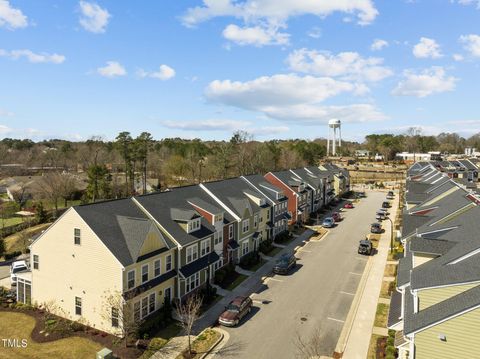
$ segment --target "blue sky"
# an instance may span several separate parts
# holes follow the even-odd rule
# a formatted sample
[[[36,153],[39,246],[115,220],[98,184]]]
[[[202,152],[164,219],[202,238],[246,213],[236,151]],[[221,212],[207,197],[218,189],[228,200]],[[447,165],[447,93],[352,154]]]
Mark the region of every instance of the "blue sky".
[[[480,119],[478,107],[480,76],[480,0],[337,0],[260,0],[150,1],[102,0],[96,1],[0,0],[0,137],[30,138],[37,140],[47,138],[86,139],[95,134],[112,140],[120,131],[129,131],[134,135],[147,130],[156,138],[173,137],[212,139],[228,139],[235,130],[242,129],[253,133],[256,139],[327,137],[327,121],[333,117],[342,120],[344,138],[361,142],[366,134],[388,132],[401,133],[411,126],[421,126],[426,135],[455,130],[466,137],[480,131]]]

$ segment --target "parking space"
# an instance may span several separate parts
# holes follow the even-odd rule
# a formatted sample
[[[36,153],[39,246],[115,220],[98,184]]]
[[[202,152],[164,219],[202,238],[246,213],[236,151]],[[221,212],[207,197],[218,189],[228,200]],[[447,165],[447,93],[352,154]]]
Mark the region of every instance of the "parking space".
[[[299,336],[307,341],[315,333],[321,338],[323,355],[332,355],[366,263],[366,258],[357,253],[358,243],[368,233],[375,214],[385,197],[385,193],[369,192],[368,197],[355,204],[356,208],[343,211],[344,220],[337,226],[333,228],[325,239],[316,243],[306,244],[297,254],[298,261],[296,271],[286,276],[275,275],[268,277],[252,296],[255,309],[237,328],[228,328],[230,339],[218,356],[225,358],[229,357],[242,358],[294,358],[298,351],[295,338]]]

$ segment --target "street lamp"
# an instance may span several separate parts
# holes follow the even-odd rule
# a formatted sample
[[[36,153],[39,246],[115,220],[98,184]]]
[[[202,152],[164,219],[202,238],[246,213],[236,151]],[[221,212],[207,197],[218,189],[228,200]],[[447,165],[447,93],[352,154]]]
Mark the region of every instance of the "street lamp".
[[[394,252],[393,251],[393,222],[390,217],[386,216],[386,220],[387,219],[390,221],[391,227],[390,246],[390,253]]]

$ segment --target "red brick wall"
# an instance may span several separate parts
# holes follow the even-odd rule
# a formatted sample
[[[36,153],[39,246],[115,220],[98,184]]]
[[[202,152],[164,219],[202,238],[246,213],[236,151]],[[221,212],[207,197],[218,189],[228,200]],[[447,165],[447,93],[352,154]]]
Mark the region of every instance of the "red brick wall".
[[[289,212],[292,214],[292,218],[289,222],[289,226],[290,225],[297,222],[297,199],[295,193],[288,185],[281,181],[270,172],[264,176],[267,181],[272,184],[282,189],[284,193],[288,199],[288,203],[287,207]]]

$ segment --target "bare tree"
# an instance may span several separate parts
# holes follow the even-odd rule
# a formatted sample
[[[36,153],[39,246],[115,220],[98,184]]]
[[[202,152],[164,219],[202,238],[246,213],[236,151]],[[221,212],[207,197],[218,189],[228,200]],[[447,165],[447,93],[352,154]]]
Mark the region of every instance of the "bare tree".
[[[321,331],[318,327],[310,336],[305,338],[298,333],[297,333],[295,338],[294,343],[297,349],[297,357],[302,359],[319,358],[326,353],[322,349],[325,341],[325,337],[321,333]]]
[[[125,347],[128,347],[128,338],[135,334],[138,330],[142,323],[139,317],[136,318],[134,307],[130,299],[132,299],[134,295],[125,295],[118,291],[107,291],[103,298],[102,317],[107,323],[111,323],[113,328],[117,327],[117,335],[124,339]]]
[[[57,172],[53,172],[45,175],[42,180],[38,185],[41,192],[41,197],[42,197],[50,201],[54,205],[55,211],[55,217],[59,216],[58,215],[58,202],[62,196],[61,195],[63,181],[62,174]]]
[[[195,323],[200,317],[200,309],[202,305],[202,297],[197,294],[192,294],[194,295],[189,296],[184,303],[178,302],[175,307],[176,314],[185,333],[188,337],[188,352],[190,357],[192,356],[191,339],[191,335],[193,327]]]

